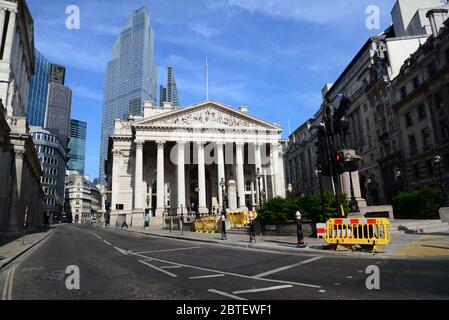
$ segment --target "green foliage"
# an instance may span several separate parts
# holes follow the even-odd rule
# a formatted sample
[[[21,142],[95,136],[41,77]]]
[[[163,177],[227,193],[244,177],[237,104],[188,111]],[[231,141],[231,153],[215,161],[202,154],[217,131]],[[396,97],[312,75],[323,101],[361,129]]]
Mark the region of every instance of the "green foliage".
[[[258,212],[259,219],[265,223],[282,223],[294,220],[296,212],[299,210],[302,214],[303,220],[309,220],[315,223],[325,222],[329,218],[338,216],[340,212],[339,205],[335,196],[330,193],[326,193],[324,197],[323,202],[325,209],[324,214],[322,208],[320,195],[307,195],[302,197],[276,198],[263,203],[262,207]],[[338,198],[339,202],[343,205],[346,213],[350,212],[346,195],[340,195]]]
[[[440,189],[430,188],[424,188],[422,189],[410,192],[400,192],[397,196],[393,198],[393,204],[395,217],[401,219],[439,219],[439,210],[442,204],[443,194]]]

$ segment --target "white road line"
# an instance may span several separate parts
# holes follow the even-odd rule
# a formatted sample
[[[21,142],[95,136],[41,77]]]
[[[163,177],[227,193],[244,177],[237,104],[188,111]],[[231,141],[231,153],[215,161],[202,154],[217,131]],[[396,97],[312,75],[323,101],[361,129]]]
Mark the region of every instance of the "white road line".
[[[208,275],[204,276],[190,277],[189,279],[193,280],[196,279],[203,279],[210,278],[223,277],[226,275],[222,274],[218,274],[214,275]]]
[[[149,251],[143,252],[137,252],[137,254],[157,253],[169,252],[180,251],[186,250],[201,249],[201,247],[189,247],[187,248],[170,249],[164,250]]]
[[[7,300],[7,296],[9,285],[10,276],[12,271],[12,269],[10,269],[7,273],[4,283],[3,293],[2,296],[2,300]]]
[[[162,266],[161,269],[170,269],[179,268],[183,268],[180,266]]]
[[[237,300],[248,300],[244,298],[243,298],[230,294],[229,294],[225,292],[219,291],[214,289],[211,289],[207,291],[213,293],[214,293],[227,297]]]
[[[114,247],[116,250],[125,255],[128,255],[126,251],[117,247]]]
[[[246,290],[238,291],[233,292],[233,294],[238,294],[253,293],[269,291],[270,291],[285,289],[294,287],[291,285],[283,285],[281,286],[277,286],[265,288],[255,289],[250,289]]]
[[[11,276],[10,279],[8,294],[8,300],[12,300],[12,295],[13,283],[15,272],[18,266],[17,264],[12,270]]]
[[[105,240],[103,240],[103,242],[109,245],[113,245],[112,244]]]
[[[236,277],[261,281],[279,283],[288,284],[307,287],[320,289],[321,286],[309,284],[295,282],[287,281],[277,280],[262,278],[257,278],[253,276],[250,276],[239,274],[228,272],[226,272],[210,269],[189,265],[178,263],[146,256],[134,253],[128,251],[127,254],[134,255],[145,259],[149,259],[163,263],[180,266],[182,267],[194,269],[212,273],[223,274]],[[118,250],[122,250],[117,248],[116,248]]]
[[[174,274],[157,267],[146,262],[141,260],[138,261],[143,264],[156,270],[168,275],[175,278],[175,277],[179,277],[178,276]]]
[[[256,278],[262,278],[268,275],[270,275],[276,273],[277,273],[290,269],[300,266],[322,259],[322,257],[317,257],[304,261],[291,265],[279,268],[269,271],[253,276]]]

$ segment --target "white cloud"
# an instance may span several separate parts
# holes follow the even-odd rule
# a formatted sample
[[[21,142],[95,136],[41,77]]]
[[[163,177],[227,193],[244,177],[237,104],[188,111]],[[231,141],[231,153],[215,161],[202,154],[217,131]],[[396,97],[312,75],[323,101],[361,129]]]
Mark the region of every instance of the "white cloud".
[[[221,33],[221,29],[219,28],[215,28],[202,22],[197,22],[190,25],[192,31],[198,35],[208,38],[217,35]]]
[[[76,86],[78,85],[72,86],[73,95],[83,98],[85,98],[96,101],[102,101],[103,99],[103,95],[101,92],[87,88],[83,86]]]

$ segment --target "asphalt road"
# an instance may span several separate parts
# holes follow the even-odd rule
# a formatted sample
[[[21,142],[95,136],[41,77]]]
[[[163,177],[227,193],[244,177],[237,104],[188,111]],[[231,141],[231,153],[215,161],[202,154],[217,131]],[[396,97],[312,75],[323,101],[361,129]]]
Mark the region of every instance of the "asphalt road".
[[[50,237],[21,257],[0,274],[0,297],[4,299],[59,300],[103,300],[107,299],[120,300],[283,300],[336,299],[449,299],[449,260],[392,260],[360,259],[278,253],[159,238],[125,232],[100,229],[87,225],[63,225],[58,227]],[[78,267],[80,272],[80,290],[68,290],[66,286],[66,268],[73,265]],[[380,271],[380,290],[368,290],[365,283],[369,275],[365,273],[367,266],[376,265]]]

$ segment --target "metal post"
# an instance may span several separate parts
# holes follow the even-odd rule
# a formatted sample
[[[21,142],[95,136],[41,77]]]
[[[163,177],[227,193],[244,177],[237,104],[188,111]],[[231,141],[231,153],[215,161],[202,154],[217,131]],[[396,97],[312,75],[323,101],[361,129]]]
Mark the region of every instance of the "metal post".
[[[181,234],[183,237],[183,225],[184,221],[183,210],[183,205],[181,205],[181,217],[180,224]]]

